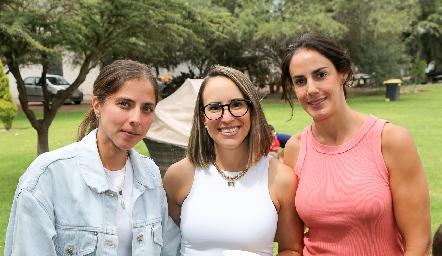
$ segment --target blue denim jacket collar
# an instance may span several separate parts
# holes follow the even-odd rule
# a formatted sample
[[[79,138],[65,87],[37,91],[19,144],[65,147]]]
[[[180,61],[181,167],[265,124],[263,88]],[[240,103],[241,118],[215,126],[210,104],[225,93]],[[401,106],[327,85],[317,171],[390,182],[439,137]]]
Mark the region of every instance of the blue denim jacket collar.
[[[90,188],[98,193],[102,193],[108,189],[108,187],[104,169],[96,166],[103,166],[100,159],[96,142],[96,135],[97,129],[91,132],[77,144],[76,151],[78,158],[78,164],[82,176],[86,183]],[[140,156],[134,149],[130,149],[129,154],[134,173],[134,179],[137,189],[143,192],[145,188],[150,189],[154,189],[162,184],[160,179],[154,175],[153,169],[151,170],[140,160]],[[136,153],[139,157],[134,157]]]

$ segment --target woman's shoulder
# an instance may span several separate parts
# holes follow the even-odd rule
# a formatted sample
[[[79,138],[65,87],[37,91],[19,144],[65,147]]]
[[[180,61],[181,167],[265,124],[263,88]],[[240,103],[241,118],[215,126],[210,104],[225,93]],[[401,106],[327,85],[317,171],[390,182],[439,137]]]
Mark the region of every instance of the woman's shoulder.
[[[280,161],[278,159],[271,157],[269,161],[269,178],[270,178],[275,181],[275,182],[281,186],[285,186],[289,185],[289,187],[292,183],[292,181],[295,177],[295,173],[293,169]]]
[[[291,199],[289,195],[294,195],[295,188],[297,184],[296,181],[297,181],[296,176],[294,170],[277,159],[271,157],[269,164],[269,189],[271,197],[274,202],[276,208],[279,213],[281,205]]]
[[[385,123],[384,127],[382,131],[382,147],[383,151],[389,151],[391,150],[399,152],[413,145],[414,147],[414,142],[411,135],[407,129],[401,126],[395,125],[391,123]]]
[[[284,156],[283,160],[285,164],[293,168],[295,166],[298,156],[301,145],[301,142],[302,132],[301,132],[292,136],[288,142],[287,143],[284,149]]]
[[[190,162],[190,161],[187,157],[173,164],[168,168],[167,172],[174,173],[178,173],[182,174],[190,171],[194,171],[196,167],[195,166],[194,164]]]
[[[163,182],[165,185],[170,183],[176,185],[182,184],[188,180],[190,179],[193,180],[194,173],[196,168],[194,164],[190,162],[189,158],[185,158],[171,165],[167,170],[164,177]]]
[[[300,133],[297,133],[291,136],[291,137],[287,142],[286,147],[289,146],[298,146],[298,148],[301,140],[302,134],[302,132],[298,132]]]
[[[169,199],[169,197],[173,198],[177,205],[181,205],[184,200],[190,192],[193,183],[195,172],[195,167],[188,158],[185,158],[171,165],[166,172],[163,181],[163,185]]]
[[[67,177],[67,175],[61,173],[64,171],[57,168],[50,168],[58,162],[63,162],[75,159],[76,153],[74,145],[77,143],[73,143],[64,147],[48,152],[46,152],[38,156],[29,166],[23,175],[20,177],[19,184],[20,187],[27,187],[30,189],[45,180],[40,178],[44,175],[52,175],[52,172],[56,172],[53,174],[60,174],[59,176],[63,177]]]

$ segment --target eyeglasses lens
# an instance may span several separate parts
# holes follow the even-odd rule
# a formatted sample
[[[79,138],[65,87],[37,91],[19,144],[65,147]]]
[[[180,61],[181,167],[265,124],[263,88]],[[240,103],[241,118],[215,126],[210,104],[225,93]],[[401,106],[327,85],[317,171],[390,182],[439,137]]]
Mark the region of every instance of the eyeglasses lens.
[[[236,101],[232,101],[228,104],[211,103],[207,105],[203,108],[205,114],[208,119],[215,120],[221,118],[224,112],[224,107],[228,106],[228,109],[233,116],[238,117],[244,116],[247,113],[248,109],[248,101],[244,100],[234,100]]]

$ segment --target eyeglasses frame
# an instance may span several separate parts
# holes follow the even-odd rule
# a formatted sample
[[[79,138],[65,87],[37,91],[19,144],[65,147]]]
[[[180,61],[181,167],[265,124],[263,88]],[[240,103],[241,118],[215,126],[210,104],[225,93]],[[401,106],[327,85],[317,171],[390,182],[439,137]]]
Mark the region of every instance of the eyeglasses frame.
[[[247,114],[250,106],[252,105],[252,101],[250,100],[243,99],[241,100],[234,100],[237,101],[242,101],[246,102],[247,106],[247,109],[243,115],[239,116],[234,115],[231,110],[230,107],[231,102],[232,104],[232,100],[230,103],[226,104],[219,104],[222,110],[220,117],[216,118],[217,119],[212,119],[207,116],[204,109],[208,106],[214,103],[210,103],[204,106],[200,107],[200,110],[203,112],[204,116],[210,120],[217,120],[223,117],[224,111],[224,107],[227,107],[231,115],[235,117],[241,117]]]

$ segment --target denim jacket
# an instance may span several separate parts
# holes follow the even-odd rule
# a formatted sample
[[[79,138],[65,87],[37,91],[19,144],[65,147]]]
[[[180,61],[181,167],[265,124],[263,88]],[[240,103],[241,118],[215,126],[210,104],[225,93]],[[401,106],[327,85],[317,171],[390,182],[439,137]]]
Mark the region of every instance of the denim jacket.
[[[117,255],[118,240],[116,230],[115,221],[118,204],[117,194],[109,189],[96,144],[96,129],[82,140],[59,149],[40,155],[29,167],[20,179],[14,198],[6,236],[5,251],[4,256],[15,255]],[[159,170],[153,161],[131,149],[129,153],[134,172],[133,205],[133,222],[132,255],[177,255],[180,239],[180,233],[179,229],[168,215],[167,202]]]

